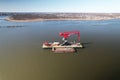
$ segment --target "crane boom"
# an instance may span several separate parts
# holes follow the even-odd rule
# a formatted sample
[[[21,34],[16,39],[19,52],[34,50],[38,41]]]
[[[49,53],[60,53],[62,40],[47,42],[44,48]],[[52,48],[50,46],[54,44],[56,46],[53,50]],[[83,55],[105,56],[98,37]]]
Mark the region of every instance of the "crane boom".
[[[80,31],[71,31],[67,32],[60,32],[59,35],[64,37],[66,39],[70,36],[74,34],[77,35],[78,35],[78,43],[80,40]]]

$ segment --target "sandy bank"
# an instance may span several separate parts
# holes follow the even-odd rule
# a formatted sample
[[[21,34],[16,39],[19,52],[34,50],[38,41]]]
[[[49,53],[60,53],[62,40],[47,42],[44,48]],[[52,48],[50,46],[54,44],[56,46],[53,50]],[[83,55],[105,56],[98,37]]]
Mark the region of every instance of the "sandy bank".
[[[46,13],[42,14],[42,13],[37,14],[33,13],[24,13],[26,14],[19,13],[21,14],[17,13],[19,14],[15,14],[11,15],[8,19],[5,20],[16,22],[28,22],[39,21],[54,20],[103,20],[116,19],[120,18],[120,14],[116,14],[104,13],[99,13],[101,14],[97,13],[53,13],[49,14],[51,13]]]
[[[97,18],[93,19],[40,19],[42,18],[38,19],[40,18],[36,19],[32,19],[22,20],[18,20],[7,18],[6,20],[14,22],[29,22],[42,21],[52,21],[56,20],[54,21],[65,20],[105,20],[116,19],[118,18],[105,18],[107,19],[103,18],[95,19]]]
[[[8,18],[5,20],[13,22],[29,22],[40,21],[44,21],[41,19],[34,19],[22,20],[17,20]]]

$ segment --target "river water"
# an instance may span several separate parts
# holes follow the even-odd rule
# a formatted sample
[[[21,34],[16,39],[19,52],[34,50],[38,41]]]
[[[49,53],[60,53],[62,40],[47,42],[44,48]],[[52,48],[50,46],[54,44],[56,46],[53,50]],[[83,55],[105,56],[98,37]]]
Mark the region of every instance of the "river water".
[[[65,21],[47,21],[25,22],[13,22],[2,20],[3,18],[0,21],[0,80],[119,80],[120,78],[119,76],[120,72],[120,19],[112,20],[90,21],[71,21],[73,20]],[[53,53],[52,51],[48,49],[49,50],[42,49],[42,43],[47,40],[47,41],[51,42],[56,41],[61,41],[62,37],[58,36],[59,32],[64,31],[70,31],[73,30],[79,30],[81,34],[81,41],[84,45],[84,47],[86,48],[80,49],[75,53]],[[73,37],[70,37],[72,41]],[[77,37],[75,36],[74,36],[75,39]]]

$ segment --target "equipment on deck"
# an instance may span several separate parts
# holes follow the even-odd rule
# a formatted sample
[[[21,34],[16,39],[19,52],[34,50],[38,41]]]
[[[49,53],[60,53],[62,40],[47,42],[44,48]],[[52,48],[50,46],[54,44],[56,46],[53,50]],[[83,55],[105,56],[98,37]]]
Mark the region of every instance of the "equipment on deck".
[[[67,32],[60,32],[59,35],[64,37],[65,40],[70,36],[74,34],[78,35],[78,43],[80,40],[80,32],[78,31],[71,31]]]

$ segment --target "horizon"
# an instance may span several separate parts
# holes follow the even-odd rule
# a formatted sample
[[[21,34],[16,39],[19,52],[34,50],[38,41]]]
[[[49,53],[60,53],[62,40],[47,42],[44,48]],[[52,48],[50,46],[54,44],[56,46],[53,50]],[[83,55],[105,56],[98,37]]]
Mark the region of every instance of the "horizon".
[[[116,0],[104,0],[106,1],[102,0],[101,1],[99,0],[63,0],[59,1],[55,0],[0,0],[0,11],[3,12],[39,12],[43,13],[41,12],[45,13],[44,12],[48,13],[46,12],[57,13],[120,13],[120,4],[119,6],[120,1]]]
[[[95,14],[120,14],[120,12],[0,12],[1,13],[67,13],[65,14],[69,13],[67,14],[72,13],[83,13],[88,14],[86,13]]]

